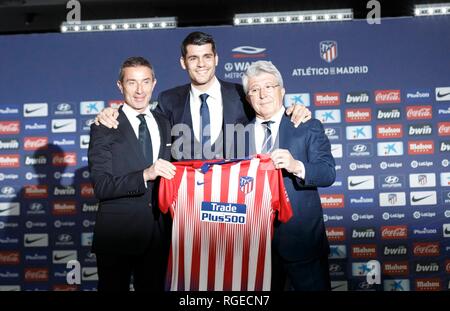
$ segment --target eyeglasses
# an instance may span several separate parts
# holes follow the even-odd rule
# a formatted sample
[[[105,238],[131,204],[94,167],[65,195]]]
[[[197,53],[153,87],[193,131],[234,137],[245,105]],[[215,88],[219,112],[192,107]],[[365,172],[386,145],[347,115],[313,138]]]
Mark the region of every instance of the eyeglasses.
[[[263,88],[266,94],[272,94],[273,93],[275,88],[281,86],[278,84],[274,85],[266,85],[261,88],[262,87],[257,86],[250,89],[249,90],[247,94],[250,96],[256,96],[260,93]]]

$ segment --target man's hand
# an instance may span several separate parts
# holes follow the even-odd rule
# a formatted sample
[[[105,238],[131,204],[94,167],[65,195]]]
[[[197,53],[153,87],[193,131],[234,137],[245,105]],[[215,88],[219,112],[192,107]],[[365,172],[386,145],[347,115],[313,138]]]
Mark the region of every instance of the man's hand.
[[[297,127],[302,123],[304,123],[311,119],[311,112],[306,106],[298,104],[293,104],[295,105],[291,105],[286,111],[286,114],[291,116],[291,122],[293,122],[295,126],[296,127]]]
[[[109,107],[102,109],[102,111],[96,116],[94,121],[97,126],[101,124],[109,128],[112,128],[117,129],[118,125],[119,124],[117,120],[119,113],[118,109]]]
[[[176,168],[172,163],[163,159],[158,159],[155,163],[143,171],[144,180],[147,181],[153,181],[159,176],[163,177],[170,180],[171,179],[175,176]]]
[[[278,169],[282,169],[283,168],[290,173],[295,174],[299,174],[301,170],[302,169],[300,164],[299,161],[295,160],[289,151],[290,150],[282,149],[275,149],[271,154],[271,158],[275,167]]]

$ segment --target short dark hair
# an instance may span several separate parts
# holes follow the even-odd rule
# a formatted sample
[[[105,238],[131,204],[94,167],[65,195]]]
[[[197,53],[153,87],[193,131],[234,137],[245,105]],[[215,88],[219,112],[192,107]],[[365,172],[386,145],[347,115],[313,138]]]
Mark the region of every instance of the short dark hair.
[[[190,45],[200,45],[211,44],[214,55],[216,55],[216,49],[215,42],[213,38],[210,34],[205,33],[196,31],[189,34],[183,41],[181,47],[181,54],[183,58],[185,58],[187,53],[187,46]]]
[[[134,56],[126,59],[123,63],[120,69],[119,76],[119,81],[123,82],[124,74],[124,69],[130,67],[137,67],[142,66],[147,67],[151,70],[152,74],[152,79],[155,80],[155,73],[153,69],[153,67],[149,61],[143,57],[139,56]]]

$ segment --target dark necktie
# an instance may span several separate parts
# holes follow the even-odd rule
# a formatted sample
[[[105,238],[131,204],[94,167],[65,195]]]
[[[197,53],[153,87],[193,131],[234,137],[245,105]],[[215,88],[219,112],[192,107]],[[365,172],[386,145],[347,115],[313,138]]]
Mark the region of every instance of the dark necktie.
[[[141,114],[137,116],[137,117],[140,121],[138,138],[141,145],[142,151],[148,165],[154,164],[153,163],[153,154],[151,137],[145,119],[145,114]]]
[[[209,95],[205,93],[199,96],[201,101],[200,113],[201,119],[200,133],[200,137],[199,137],[202,144],[202,151],[205,150],[204,146],[208,143],[210,144],[211,137],[210,132],[210,116],[209,109],[207,103],[207,99]],[[202,152],[203,156],[204,152]]]
[[[271,124],[276,123],[273,121],[263,121],[262,124],[264,128],[265,132],[264,138],[261,150],[261,153],[267,153],[271,152],[272,146],[272,137]]]

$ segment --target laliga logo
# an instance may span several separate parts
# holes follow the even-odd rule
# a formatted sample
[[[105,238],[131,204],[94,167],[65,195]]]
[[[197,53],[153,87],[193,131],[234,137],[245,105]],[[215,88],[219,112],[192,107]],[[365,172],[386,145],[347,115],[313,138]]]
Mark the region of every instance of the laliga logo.
[[[367,283],[371,285],[376,284],[381,284],[381,273],[380,262],[376,260],[369,260],[366,265],[369,270],[371,271],[367,272],[366,279]]]

